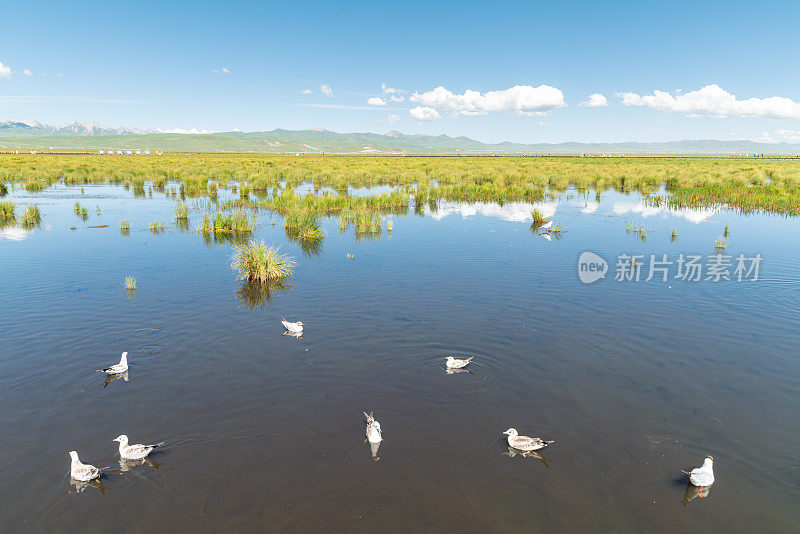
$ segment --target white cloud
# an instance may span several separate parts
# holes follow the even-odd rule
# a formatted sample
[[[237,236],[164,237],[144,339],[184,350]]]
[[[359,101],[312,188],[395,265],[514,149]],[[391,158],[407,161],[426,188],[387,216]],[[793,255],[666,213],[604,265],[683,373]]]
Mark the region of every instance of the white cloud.
[[[580,103],[579,106],[592,108],[608,106],[608,102],[607,98],[603,95],[599,93],[595,93],[590,95],[587,100]]]
[[[383,99],[379,97],[372,97],[367,100],[367,104],[375,106],[384,106],[388,103]]]
[[[424,213],[436,220],[440,220],[451,215],[459,214],[464,218],[480,215],[484,217],[498,218],[506,221],[517,222],[527,222],[531,220],[531,211],[536,209],[549,218],[554,216],[557,208],[557,203],[553,202],[526,203],[517,201],[513,202],[507,202],[501,206],[495,203],[486,203],[480,202],[472,203],[452,202],[441,199],[436,210],[432,210],[426,205]]]
[[[473,90],[468,90],[463,94],[455,94],[441,86],[424,93],[415,93],[408,99],[412,102],[416,102],[435,109],[451,112],[455,115],[471,116],[476,115],[485,115],[491,112],[504,112],[511,111],[525,115],[543,115],[552,110],[566,105],[562,91],[556,88],[544,84],[537,87],[527,86],[515,86],[505,90],[487,92],[483,94]]]
[[[381,87],[381,88],[384,94],[396,94],[405,93],[405,91],[387,86],[387,84],[383,83],[382,82]]]
[[[5,78],[10,78],[12,73],[11,68],[7,66],[5,66],[1,61],[0,64],[0,79]]]
[[[796,131],[782,129],[777,131],[776,134],[780,137],[787,140],[792,141],[800,141],[800,130]]]
[[[401,120],[400,116],[398,114],[390,113],[387,120],[389,121],[387,122],[393,123],[397,122]]]
[[[764,131],[761,136],[752,139],[752,141],[760,143],[774,143],[775,141],[772,137],[768,132]]]
[[[308,95],[312,93],[313,92],[309,89],[303,89],[305,90],[301,91],[301,94],[306,95]]]
[[[406,101],[404,96],[398,96],[393,94],[389,96],[390,101],[398,103]]]
[[[206,130],[208,129],[199,130],[196,128],[186,129],[176,128],[174,129],[159,129],[159,132],[164,133],[190,134],[209,134],[216,133],[216,130]]]
[[[328,84],[324,83],[319,86],[321,91],[326,97],[330,98],[334,98],[334,94],[332,89]]]
[[[32,76],[32,74],[30,70],[26,68],[26,69],[23,70],[23,74],[28,77]]]
[[[231,72],[228,68],[224,67],[221,68],[222,73],[227,74]]]
[[[430,120],[439,119],[441,116],[439,112],[434,108],[421,106],[417,106],[417,107],[410,109],[409,112],[413,118],[420,120]]]
[[[717,118],[740,117],[783,118],[800,118],[800,104],[784,97],[752,98],[740,100],[714,83],[698,90],[685,93],[676,92],[672,94],[668,92],[656,90],[652,95],[641,95],[630,92],[617,93],[625,106],[643,106],[660,111],[686,113],[691,117],[706,117]]]

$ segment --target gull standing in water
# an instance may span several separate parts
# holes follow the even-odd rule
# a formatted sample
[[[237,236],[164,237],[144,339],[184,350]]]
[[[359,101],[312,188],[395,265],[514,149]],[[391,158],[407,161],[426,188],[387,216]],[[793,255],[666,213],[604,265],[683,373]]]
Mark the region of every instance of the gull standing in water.
[[[84,482],[88,482],[93,480],[99,478],[101,474],[101,470],[92,465],[84,464],[79,460],[78,453],[75,451],[70,451],[69,454],[71,458],[71,466],[70,473],[72,478],[78,481]]]
[[[138,444],[128,445],[128,436],[123,434],[112,440],[119,442],[119,451],[121,459],[134,460],[138,460],[147,457],[155,448],[165,444],[162,442],[148,445]]]
[[[446,365],[447,369],[461,369],[465,367],[472,361],[473,357],[471,357],[464,359],[457,359],[452,356],[446,356]]]
[[[536,437],[520,436],[515,428],[510,428],[502,434],[508,435],[508,445],[518,450],[524,451],[523,456],[527,455],[527,453],[544,448],[555,442],[553,441],[545,441],[540,438]]]
[[[120,362],[109,367],[102,369],[98,370],[98,372],[102,372],[108,374],[120,374],[125,373],[128,369],[127,352],[123,352],[121,356]]]
[[[713,472],[713,457],[709,455],[705,457],[702,467],[692,469],[690,473],[682,469],[683,474],[689,475],[689,480],[693,486],[701,488],[712,485],[715,479]]]
[[[288,330],[282,335],[287,335],[302,334],[305,324],[299,321],[297,322],[289,322],[283,316],[281,322],[284,327]]]

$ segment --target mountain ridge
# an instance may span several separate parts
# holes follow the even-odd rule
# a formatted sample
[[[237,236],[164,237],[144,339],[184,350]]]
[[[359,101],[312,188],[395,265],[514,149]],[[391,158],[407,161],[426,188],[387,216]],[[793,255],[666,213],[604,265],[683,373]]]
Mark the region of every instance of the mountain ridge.
[[[365,132],[338,133],[319,128],[299,130],[277,129],[266,131],[245,132],[237,131],[196,134],[169,132],[124,127],[114,128],[96,122],[76,121],[60,126],[47,125],[36,121],[0,121],[0,147],[26,149],[56,148],[61,149],[143,149],[183,151],[282,153],[393,154],[577,154],[585,153],[638,154],[800,154],[800,144],[782,143],[764,143],[746,140],[714,140],[706,139],[653,142],[632,141],[595,143],[575,142],[547,143],[519,143],[508,141],[497,143],[486,143],[463,136],[405,134],[395,129],[384,134]]]

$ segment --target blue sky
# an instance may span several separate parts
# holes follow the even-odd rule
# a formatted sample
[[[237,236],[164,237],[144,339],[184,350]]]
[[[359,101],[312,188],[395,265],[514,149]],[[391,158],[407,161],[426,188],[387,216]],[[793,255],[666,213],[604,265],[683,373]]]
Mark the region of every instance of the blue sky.
[[[163,129],[252,130],[322,128],[342,132],[363,131],[463,135],[486,141],[534,142],[711,139],[757,139],[800,142],[800,45],[796,36],[800,10],[799,2],[503,2],[309,2],[281,2],[137,2],[133,4],[37,2],[4,22],[0,40],[0,118],[60,124],[76,120],[96,121],[111,125]],[[579,105],[593,94],[603,95],[608,105],[593,107]],[[381,84],[399,91],[388,94]]]

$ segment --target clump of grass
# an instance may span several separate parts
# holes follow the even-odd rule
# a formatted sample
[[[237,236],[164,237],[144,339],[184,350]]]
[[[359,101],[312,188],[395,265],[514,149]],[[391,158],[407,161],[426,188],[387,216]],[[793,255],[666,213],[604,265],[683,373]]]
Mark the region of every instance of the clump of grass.
[[[25,189],[30,192],[38,192],[43,190],[47,187],[47,183],[42,180],[32,179],[25,182]]]
[[[648,230],[646,226],[640,225],[632,225],[629,223],[626,227],[626,233],[634,235],[638,237],[643,241],[645,241],[647,236]]]
[[[243,199],[249,199],[250,193],[250,187],[247,185],[242,185],[240,188],[240,198]]]
[[[39,207],[35,205],[29,205],[23,214],[20,221],[22,226],[27,229],[34,228],[40,224],[41,218]]]
[[[131,291],[135,291],[137,288],[137,283],[135,278],[131,276],[126,276],[124,280],[124,286],[129,292]]]
[[[78,202],[76,202],[74,206],[74,210],[75,214],[79,216],[85,222],[88,218],[88,212],[87,208],[83,206]]]
[[[184,203],[179,203],[175,208],[175,215],[177,220],[188,220],[188,214],[189,210],[188,205]]]
[[[324,235],[321,229],[317,215],[312,210],[306,210],[299,209],[288,212],[285,218],[285,228],[288,237],[304,240],[317,240],[323,238]]]
[[[726,237],[719,237],[715,239],[715,249],[720,251],[725,249],[727,246],[727,239],[724,238]]]
[[[246,212],[242,211],[236,211],[231,217],[231,228],[233,232],[240,233],[247,233],[252,231],[253,227],[249,218],[248,217]]]
[[[533,220],[533,224],[539,226],[547,223],[550,219],[544,216],[538,209],[534,209],[531,213]]]
[[[0,182],[0,197],[6,196],[8,193],[8,189],[5,183]]]
[[[393,229],[393,222],[392,220],[388,220],[386,223],[387,231],[388,233],[392,233]]]
[[[212,232],[212,229],[211,222],[209,214],[205,213],[201,225],[200,232],[204,234],[208,234]]]
[[[729,225],[725,224],[727,225],[724,226],[723,237],[726,238],[729,236],[730,230]]]
[[[0,204],[0,220],[11,221],[15,219],[15,211],[16,207],[14,203],[10,201],[2,201]]]
[[[556,235],[560,235],[567,232],[566,228],[565,228],[558,223],[555,223],[548,231],[548,233]]]
[[[675,241],[678,235],[678,232],[676,228],[674,226],[671,231],[671,241]]]
[[[278,282],[291,276],[296,263],[289,256],[280,254],[278,247],[269,247],[263,242],[256,242],[252,240],[242,245],[235,247],[235,251],[231,259],[231,267],[238,272],[240,280],[262,283],[269,283]]]
[[[381,229],[381,217],[379,213],[371,211],[361,210],[356,214],[355,221],[355,231],[357,236],[371,236],[379,234]]]
[[[163,222],[158,221],[154,221],[150,223],[149,228],[152,233],[158,233],[163,232],[164,228],[164,226]]]
[[[120,229],[126,231],[130,229],[129,221],[126,219],[122,220],[121,220],[119,224],[120,225]]]

